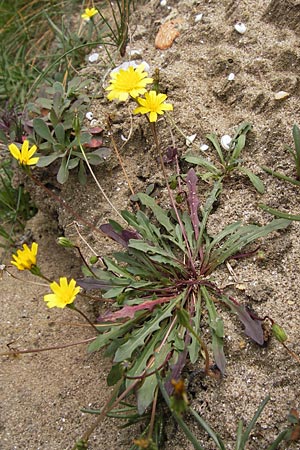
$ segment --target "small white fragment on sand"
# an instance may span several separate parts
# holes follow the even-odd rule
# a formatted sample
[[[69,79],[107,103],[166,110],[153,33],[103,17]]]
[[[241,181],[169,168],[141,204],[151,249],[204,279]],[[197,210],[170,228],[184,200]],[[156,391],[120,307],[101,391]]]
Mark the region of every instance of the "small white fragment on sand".
[[[87,112],[86,115],[86,119],[90,121],[93,119],[93,113],[91,112]]]
[[[99,53],[95,53],[97,52],[90,54],[88,58],[89,62],[91,62],[92,63],[97,61],[99,57]]]
[[[200,146],[200,150],[203,151],[204,151],[208,150],[209,146],[206,144],[204,144]]]
[[[242,22],[238,22],[234,25],[234,29],[240,34],[244,34],[245,33],[247,29],[245,24]]]
[[[290,96],[290,94],[288,92],[284,91],[280,91],[276,93],[275,94],[274,96],[275,100],[281,100],[286,98]]]
[[[193,134],[191,135],[186,137],[186,145],[189,146],[193,143],[197,135],[198,134]]]
[[[131,57],[141,57],[142,55],[142,51],[139,49],[132,49],[128,51],[128,55]]]
[[[160,2],[160,6],[162,6],[163,7],[167,5],[167,0],[161,0]]]
[[[229,135],[223,135],[221,138],[221,145],[223,149],[228,150],[230,149],[230,147],[232,139]]]
[[[228,81],[233,81],[235,78],[235,74],[234,73],[230,73],[228,76]]]
[[[201,21],[203,17],[203,14],[201,13],[197,14],[195,17],[195,21],[196,23]]]

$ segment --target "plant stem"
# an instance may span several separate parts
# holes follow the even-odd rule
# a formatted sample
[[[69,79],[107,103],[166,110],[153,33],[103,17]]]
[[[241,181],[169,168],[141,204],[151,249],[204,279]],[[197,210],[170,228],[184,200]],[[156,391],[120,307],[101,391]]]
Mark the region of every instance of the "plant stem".
[[[153,134],[155,144],[158,152],[163,173],[170,200],[183,235],[186,245],[189,258],[190,265],[192,269],[194,274],[196,274],[196,272],[192,255],[186,232],[180,217],[169,185],[166,171],[164,163],[160,146],[158,140],[157,132],[155,122],[150,122],[151,129]]]
[[[110,206],[120,218],[124,221],[123,217],[122,216],[109,199],[99,182],[96,177],[92,169],[86,156],[86,154],[79,139],[79,135],[78,137],[78,140],[79,146],[85,161],[90,172],[95,182],[101,193]]]
[[[73,304],[70,304],[66,306],[80,314],[91,326],[97,333],[98,335],[100,332],[97,328],[84,313]]]
[[[96,337],[92,337],[78,342],[60,345],[58,346],[54,346],[46,347],[39,349],[18,350],[13,349],[9,352],[0,353],[0,356],[17,356],[20,354],[32,353],[36,353],[53,350],[57,350],[83,344],[85,344],[94,340],[95,338]]]

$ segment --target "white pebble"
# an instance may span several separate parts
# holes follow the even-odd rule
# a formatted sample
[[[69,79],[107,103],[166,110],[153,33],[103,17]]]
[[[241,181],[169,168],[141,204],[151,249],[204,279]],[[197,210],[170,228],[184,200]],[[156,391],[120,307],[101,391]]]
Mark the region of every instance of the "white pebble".
[[[221,145],[223,149],[228,150],[230,149],[230,146],[232,139],[229,135],[223,135],[221,138]]]
[[[91,112],[87,112],[85,117],[90,121],[93,119],[93,113]]]
[[[228,80],[231,81],[233,81],[235,78],[235,74],[234,73],[230,73],[228,76]]]
[[[241,22],[237,22],[234,26],[234,28],[239,34],[243,34],[246,32],[246,28],[247,29],[245,24]]]
[[[203,14],[201,13],[197,14],[195,17],[195,21],[196,23],[201,21],[203,17]]]
[[[91,54],[90,54],[88,58],[89,62],[91,62],[92,63],[97,61],[99,57],[99,53],[93,53]]]
[[[160,2],[160,6],[166,6],[167,4],[167,0],[161,0]]]
[[[203,151],[204,151],[208,150],[209,146],[206,144],[204,144],[200,146],[200,150]]]
[[[189,146],[193,143],[197,135],[198,134],[192,134],[194,135],[187,136],[186,139],[186,145]]]
[[[275,100],[281,100],[286,98],[289,97],[290,94],[288,92],[284,91],[280,91],[276,93],[275,94],[274,96]]]

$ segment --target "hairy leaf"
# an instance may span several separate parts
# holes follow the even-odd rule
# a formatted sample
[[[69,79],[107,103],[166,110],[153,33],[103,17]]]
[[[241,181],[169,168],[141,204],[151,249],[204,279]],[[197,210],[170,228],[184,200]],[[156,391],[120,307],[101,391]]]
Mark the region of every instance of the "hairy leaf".
[[[114,362],[119,362],[131,357],[132,353],[140,346],[144,345],[146,339],[150,335],[155,331],[160,328],[160,322],[165,319],[172,315],[172,311],[177,303],[181,300],[181,296],[178,296],[170,302],[171,303],[160,310],[158,310],[153,318],[147,322],[143,324],[141,328],[133,332],[130,337],[126,343],[120,346],[115,355]]]

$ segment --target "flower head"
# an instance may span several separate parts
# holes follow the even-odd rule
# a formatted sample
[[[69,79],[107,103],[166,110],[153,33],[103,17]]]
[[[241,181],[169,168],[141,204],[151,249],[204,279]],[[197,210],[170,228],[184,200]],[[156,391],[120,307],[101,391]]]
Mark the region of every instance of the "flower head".
[[[131,97],[135,98],[139,95],[143,95],[146,91],[146,85],[153,82],[153,78],[148,78],[148,74],[144,70],[144,64],[142,63],[136,67],[130,66],[126,69],[121,69],[117,71],[112,71],[110,75],[111,76],[110,85],[105,89],[110,92],[107,97],[110,100],[117,99],[121,101],[126,101],[130,95]]]
[[[14,144],[9,144],[9,149],[13,157],[18,160],[21,165],[33,165],[37,163],[39,159],[39,157],[32,157],[36,151],[37,149],[36,145],[33,145],[29,150],[29,141],[25,139],[22,145],[21,150]]]
[[[69,304],[72,304],[80,290],[80,286],[76,286],[76,281],[72,278],[68,284],[67,277],[61,277],[59,283],[53,282],[50,285],[50,287],[53,292],[52,294],[48,294],[44,296],[44,300],[47,302],[47,306],[50,308],[54,307],[63,308]]]
[[[85,10],[85,14],[84,12],[81,16],[84,20],[89,21],[92,17],[98,13],[97,9],[93,7],[91,8],[86,8]]]
[[[33,242],[30,250],[27,244],[23,244],[23,250],[17,250],[17,255],[13,254],[12,257],[14,260],[11,261],[12,264],[16,266],[19,270],[31,270],[35,265],[36,267],[36,259],[38,248],[38,244],[34,242]]]
[[[142,106],[137,107],[133,112],[133,114],[140,114],[138,113],[145,114],[150,113],[149,118],[150,122],[157,122],[157,114],[162,114],[166,111],[173,110],[173,105],[169,103],[164,103],[167,98],[166,94],[157,93],[153,90],[145,93],[145,98],[137,98],[137,102]]]

